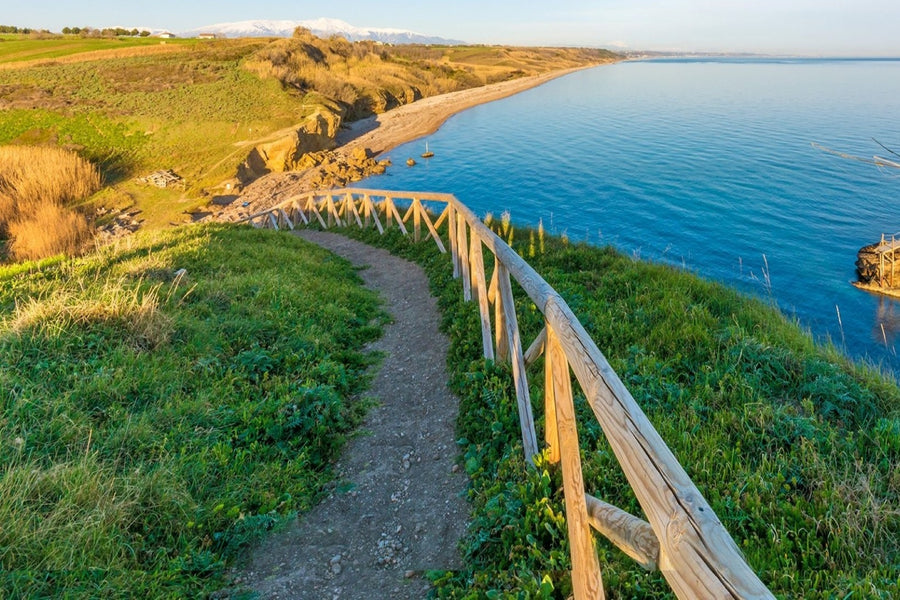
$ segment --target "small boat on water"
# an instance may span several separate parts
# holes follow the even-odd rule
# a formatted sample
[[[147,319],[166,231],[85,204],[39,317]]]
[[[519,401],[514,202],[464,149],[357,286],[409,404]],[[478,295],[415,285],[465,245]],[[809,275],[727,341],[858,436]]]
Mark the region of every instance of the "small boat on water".
[[[411,167],[415,165],[416,165],[416,161],[412,158],[411,157],[407,159],[406,164]]]
[[[420,156],[423,158],[430,158],[434,156],[434,152],[429,151],[428,147],[428,143],[426,141],[426,148],[425,152]]]

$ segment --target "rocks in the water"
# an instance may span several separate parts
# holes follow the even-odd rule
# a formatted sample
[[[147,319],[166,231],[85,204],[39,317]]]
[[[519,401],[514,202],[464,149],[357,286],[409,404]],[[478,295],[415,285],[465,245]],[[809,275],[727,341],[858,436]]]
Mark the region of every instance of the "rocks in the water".
[[[858,251],[856,265],[858,281],[856,285],[877,291],[881,291],[895,295],[900,288],[900,265],[895,263],[900,253],[900,241],[893,238],[888,239],[884,238],[879,242],[865,246]]]
[[[860,283],[871,285],[880,285],[879,275],[881,259],[879,254],[876,250],[880,244],[876,243],[865,246],[858,251],[856,265],[857,276]]]

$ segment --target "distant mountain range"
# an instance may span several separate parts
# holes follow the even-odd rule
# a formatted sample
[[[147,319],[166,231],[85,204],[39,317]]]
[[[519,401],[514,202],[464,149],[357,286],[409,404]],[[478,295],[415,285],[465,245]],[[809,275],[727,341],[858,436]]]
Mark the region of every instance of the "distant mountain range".
[[[341,20],[329,18],[320,18],[309,20],[256,20],[210,25],[190,31],[180,33],[179,37],[195,37],[204,33],[209,33],[229,37],[290,37],[297,26],[305,27],[318,36],[339,35],[351,41],[370,40],[393,44],[446,44],[453,45],[465,43],[460,41],[425,35],[401,29],[356,27]]]

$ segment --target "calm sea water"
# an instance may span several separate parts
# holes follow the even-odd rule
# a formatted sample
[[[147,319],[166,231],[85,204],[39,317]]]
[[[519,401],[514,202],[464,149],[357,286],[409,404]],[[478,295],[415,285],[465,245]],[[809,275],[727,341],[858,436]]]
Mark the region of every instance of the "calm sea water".
[[[852,288],[857,249],[900,229],[900,171],[884,172],[874,166],[829,155],[810,146],[814,142],[860,156],[887,155],[871,138],[900,151],[900,60],[752,60],[718,59],[626,62],[578,72],[516,96],[460,113],[426,141],[436,157],[409,169],[402,162],[423,152],[426,139],[411,143],[389,153],[396,166],[388,174],[362,183],[371,188],[452,192],[478,214],[510,212],[515,223],[536,224],[540,219],[549,230],[596,244],[611,244],[640,258],[669,263],[771,300],[819,339],[830,338],[851,357],[868,359],[900,374],[900,309],[896,302]]]

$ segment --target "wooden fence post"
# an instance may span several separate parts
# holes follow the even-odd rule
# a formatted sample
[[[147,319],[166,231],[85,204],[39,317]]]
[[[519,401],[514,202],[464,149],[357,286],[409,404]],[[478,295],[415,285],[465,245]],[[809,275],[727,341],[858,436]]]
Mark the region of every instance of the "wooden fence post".
[[[458,230],[456,216],[456,211],[452,204],[448,204],[447,210],[448,212],[448,236],[451,248],[451,256],[453,267],[453,277],[455,278],[459,277],[460,272],[459,265],[459,256],[457,234]]]
[[[481,240],[473,230],[471,236],[470,262],[473,280],[473,288],[478,300],[482,334],[483,350],[484,358],[490,360],[494,359],[489,305]]]
[[[557,465],[560,461],[559,433],[557,423],[555,389],[556,384],[553,361],[554,357],[547,346],[547,331],[550,325],[546,325],[542,332],[543,342],[545,347],[544,360],[545,383],[544,387],[545,433],[545,441],[547,448],[547,460],[552,465]]]
[[[364,194],[361,203],[361,208],[363,212],[364,222],[365,228],[369,228],[371,221],[371,215],[370,198],[368,194]]]
[[[499,292],[499,273],[501,264],[495,255],[491,285],[489,289],[489,299],[493,294],[495,314],[494,326],[495,328],[495,353],[498,361],[503,362],[509,362],[509,339],[507,335],[507,327],[506,310]]]
[[[466,232],[467,225],[464,214],[457,212],[457,248],[462,279],[464,300],[468,302],[472,300],[470,269],[468,257],[467,230]]]
[[[421,215],[422,207],[420,202],[418,198],[414,196],[412,207],[413,211],[414,229],[414,242],[420,242],[421,226]]]
[[[575,600],[604,599],[604,593],[598,558],[588,516],[571,384],[571,377],[566,355],[555,332],[548,324],[545,360],[549,364],[548,373],[552,381],[546,383],[548,388],[552,385],[559,440],[564,487],[567,526],[571,549],[573,589]]]
[[[362,229],[364,228],[359,212],[356,205],[356,201],[353,197],[352,194],[348,193],[347,196],[349,204],[349,210],[353,215],[356,221],[359,228]],[[349,223],[349,216],[347,219]]]
[[[505,316],[506,337],[509,342],[509,349],[516,392],[520,424],[526,461],[527,465],[533,465],[533,456],[538,453],[535,429],[521,343],[509,273],[503,264],[499,262],[498,271],[498,294],[503,306],[503,312]]]

